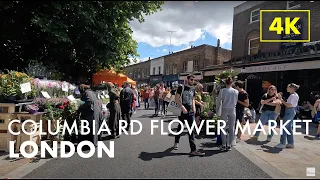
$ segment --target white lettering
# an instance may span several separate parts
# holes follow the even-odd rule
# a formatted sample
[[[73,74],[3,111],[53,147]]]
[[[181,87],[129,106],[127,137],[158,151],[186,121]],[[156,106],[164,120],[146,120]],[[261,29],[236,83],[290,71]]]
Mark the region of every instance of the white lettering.
[[[69,134],[71,135],[73,131],[74,130],[75,130],[75,134],[78,135],[77,122],[75,121],[73,121],[71,128],[69,126],[66,120],[65,119],[62,133],[64,135],[66,131],[67,128]]]
[[[81,135],[86,135],[90,134],[89,122],[86,120],[80,120],[80,125],[81,123],[80,127]],[[86,128],[86,132],[85,130]]]
[[[53,141],[53,145],[52,149],[45,141],[42,141],[41,144],[41,157],[44,158],[46,157],[46,151],[48,151],[48,152],[51,156],[53,158],[57,158],[58,156],[58,143],[57,141]]]
[[[309,135],[309,122],[312,122],[312,120],[304,120],[302,121],[306,123],[306,135]]]
[[[154,128],[158,128],[158,125],[154,125],[155,122],[158,122],[158,120],[151,120],[151,135],[154,135]]]
[[[169,133],[172,133],[170,134],[177,136],[175,135],[179,135],[184,131],[184,127],[183,129],[184,126],[183,123],[179,120],[177,119],[173,119],[175,120],[170,121],[168,127]],[[179,132],[176,132],[172,131],[172,124],[176,122],[179,123],[182,128],[181,128]]]
[[[225,136],[227,134],[225,130],[224,129],[226,126],[226,122],[223,120],[218,120],[218,126],[217,131],[219,136],[221,131]],[[222,122],[222,127],[221,125]]]
[[[211,128],[215,128],[215,124],[213,123],[217,122],[214,120],[206,120],[206,134],[209,135],[215,135],[215,132],[211,132],[210,130]],[[210,124],[211,122],[212,124]]]
[[[15,120],[11,120],[8,125],[8,129],[10,133],[10,134],[15,135],[19,135],[20,133],[20,131],[16,132],[13,132],[11,128],[13,123],[20,123],[20,120],[13,119]]]
[[[74,144],[68,141],[61,141],[60,145],[61,149],[60,154],[61,158],[69,158],[75,153],[75,149]],[[69,146],[70,150],[67,154],[66,152],[66,146]],[[79,148],[79,145],[78,146]]]
[[[99,136],[101,133],[102,132],[107,131],[109,136],[110,134],[111,136],[111,133],[106,121],[102,121],[102,123],[99,129],[98,134]]]
[[[261,121],[259,120],[255,128],[253,133],[256,134],[257,130],[258,131],[265,133],[263,134],[266,135],[266,131],[265,131]]]
[[[100,141],[98,141],[98,158],[102,158],[102,150],[103,148],[104,152],[109,156],[107,157],[114,158],[114,141],[110,141],[110,147],[109,149],[106,147],[104,142]]]
[[[287,120],[283,125],[283,121],[280,121],[280,134],[282,135],[283,134],[283,130],[285,130],[288,135],[292,135],[291,134],[286,127],[288,124],[289,122],[290,124],[290,120]]]
[[[137,135],[141,133],[142,131],[142,123],[140,121],[136,120],[131,120],[131,124],[132,126],[133,127],[133,123],[137,123],[139,126],[139,130],[136,132],[133,131],[133,129],[132,127],[131,129],[131,135]]]
[[[269,126],[268,133],[271,134],[272,130],[274,134],[277,135],[277,133],[275,129],[276,129],[277,125],[277,124],[276,120],[269,120],[268,123],[268,128]]]
[[[128,133],[126,129],[126,128],[128,125],[127,121],[125,120],[119,120],[119,135],[122,135],[122,130],[124,133],[124,134],[128,135]],[[124,123],[124,127],[123,124],[122,123]]]
[[[15,151],[15,141],[9,141],[9,157],[12,158],[19,158],[19,154],[16,154]]]
[[[297,132],[296,129],[297,128],[301,128],[301,125],[298,125],[295,123],[299,122],[303,122],[300,120],[293,120],[293,135],[301,135],[301,132]]]

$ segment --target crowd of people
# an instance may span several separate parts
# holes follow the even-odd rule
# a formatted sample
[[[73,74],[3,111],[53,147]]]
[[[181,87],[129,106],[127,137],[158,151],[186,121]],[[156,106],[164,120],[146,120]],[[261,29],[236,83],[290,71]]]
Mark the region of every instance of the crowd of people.
[[[110,102],[107,106],[110,112],[109,125],[111,132],[112,138],[119,138],[119,119],[126,120],[127,124],[127,132],[130,128],[131,116],[135,113],[140,106],[140,102],[144,102],[144,107],[147,111],[151,105],[155,107],[153,117],[166,116],[168,111],[168,105],[170,101],[175,101],[181,109],[181,113],[178,119],[183,122],[186,119],[190,127],[195,120],[200,125],[200,114],[202,109],[205,105],[201,98],[201,94],[208,94],[207,92],[203,92],[203,88],[202,84],[195,82],[195,77],[192,75],[188,75],[186,84],[173,87],[174,88],[165,87],[163,83],[158,84],[153,88],[146,86],[139,90],[134,85],[130,85],[128,82],[124,82],[123,86],[119,88],[111,83],[107,83],[110,88],[109,92]],[[226,87],[221,89],[217,98],[216,107],[215,111],[227,125],[224,130],[228,134],[222,134],[218,137],[218,141],[221,151],[228,151],[240,141],[242,135],[240,130],[235,135],[236,122],[239,121],[242,126],[248,121],[255,122],[256,116],[255,110],[250,103],[248,94],[244,89],[244,83],[240,81],[233,82],[232,78],[228,77],[225,82]],[[294,148],[294,139],[292,133],[292,123],[299,109],[298,102],[300,97],[296,92],[300,86],[290,82],[287,87],[287,91],[290,95],[286,101],[282,92],[277,92],[277,88],[273,85],[269,86],[266,93],[262,96],[259,110],[260,116],[259,120],[263,125],[267,125],[269,120],[276,120],[280,118],[281,111],[283,113],[283,123],[289,122],[286,127],[291,134],[285,132],[281,135],[280,142],[276,147],[281,149],[286,148]],[[312,118],[318,124],[320,120],[320,99],[315,102],[314,106],[308,106],[309,109],[312,109]],[[203,155],[203,153],[197,150],[195,142],[195,132],[189,133],[189,143],[192,155]],[[83,100],[90,99],[95,102],[98,100],[94,98],[89,86],[82,86]],[[179,144],[180,136],[178,135],[175,137],[173,149],[177,150]],[[274,132],[268,134],[266,141],[271,141]],[[320,126],[318,126],[317,134],[315,138],[320,140]],[[260,133],[258,131],[251,139],[258,140]],[[98,118],[99,111],[93,113],[92,117]],[[93,103],[96,110],[99,109],[97,103]],[[179,132],[182,127],[179,124],[177,131]],[[98,138],[94,138],[95,143]]]

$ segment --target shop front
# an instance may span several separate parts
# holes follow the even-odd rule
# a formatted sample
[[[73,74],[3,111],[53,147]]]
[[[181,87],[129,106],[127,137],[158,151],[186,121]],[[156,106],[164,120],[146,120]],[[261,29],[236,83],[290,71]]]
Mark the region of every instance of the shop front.
[[[155,86],[155,85],[160,83],[163,82],[163,76],[161,75],[150,75],[150,86],[153,86],[151,87]]]
[[[250,99],[256,109],[259,107],[260,99],[266,91],[270,85],[275,85],[279,92],[283,92],[284,96],[287,97],[290,95],[286,92],[286,88],[289,83],[295,83],[300,85],[300,89],[296,92],[299,94],[301,102],[308,101],[312,102],[310,94],[316,92],[320,92],[320,78],[319,74],[320,70],[320,60],[315,60],[311,61],[307,61],[295,62],[272,64],[264,65],[248,65],[240,67],[235,67],[232,69],[239,73],[238,79],[245,82],[245,88],[249,95]],[[204,72],[205,76],[211,76],[216,75],[220,73],[225,70],[229,69],[230,68],[212,70]]]
[[[171,75],[164,75],[163,77],[163,81],[165,85],[166,86],[172,88],[173,83],[177,81],[179,82],[179,76],[178,74],[175,74]]]

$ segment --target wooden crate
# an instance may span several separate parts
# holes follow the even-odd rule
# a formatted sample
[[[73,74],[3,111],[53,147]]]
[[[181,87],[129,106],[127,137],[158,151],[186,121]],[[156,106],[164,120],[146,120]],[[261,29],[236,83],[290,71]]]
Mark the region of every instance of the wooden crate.
[[[0,113],[8,113],[10,114],[15,112],[15,109],[16,105],[12,103],[0,103]]]
[[[17,119],[15,115],[6,113],[0,113],[0,130],[7,130],[8,128],[9,122],[13,119]]]
[[[36,122],[40,122],[40,120],[41,120],[44,113],[43,112],[35,113],[37,114],[32,114],[25,112],[18,112],[13,114],[17,116],[17,120],[18,119],[22,121],[27,120],[32,120]]]
[[[10,152],[9,151],[9,145],[10,137],[7,132],[7,130],[0,130],[0,151]]]
[[[22,126],[21,124],[17,125],[17,127],[20,131],[21,132],[17,139],[16,149],[17,148],[20,152],[20,147],[23,142],[27,141],[31,141],[35,142],[39,147],[41,142],[40,127],[40,123],[37,123],[37,130],[34,134],[30,135],[24,134],[22,131]],[[32,132],[33,130],[31,129],[36,128],[33,126],[35,125],[31,123],[27,123],[24,128],[28,132]],[[26,152],[29,153],[31,153],[33,150],[31,146],[27,146],[26,148]]]

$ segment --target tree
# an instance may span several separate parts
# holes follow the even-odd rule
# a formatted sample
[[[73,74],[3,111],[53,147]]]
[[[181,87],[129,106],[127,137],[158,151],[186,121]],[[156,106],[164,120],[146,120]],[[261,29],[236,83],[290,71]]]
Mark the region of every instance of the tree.
[[[55,67],[57,71],[64,72],[65,78],[81,76],[91,77],[93,73],[103,67],[108,68],[114,67],[115,71],[130,63],[129,57],[137,57],[137,42],[132,39],[132,31],[129,25],[129,21],[136,19],[140,22],[144,22],[144,16],[152,14],[160,9],[163,2],[153,1],[57,1],[43,2],[39,1],[27,2],[22,1],[6,2],[0,2],[1,26],[2,33],[0,39],[1,44],[0,51],[1,58],[4,62],[0,69],[15,69],[17,68],[22,69],[28,66],[30,58],[39,61],[46,65]]]

